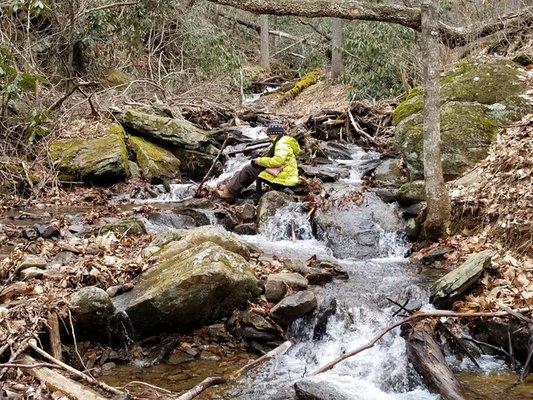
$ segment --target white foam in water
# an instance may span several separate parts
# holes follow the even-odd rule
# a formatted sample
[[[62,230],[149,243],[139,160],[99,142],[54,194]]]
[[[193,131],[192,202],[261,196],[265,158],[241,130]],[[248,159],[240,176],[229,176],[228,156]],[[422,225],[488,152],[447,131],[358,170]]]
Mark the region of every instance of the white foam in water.
[[[238,155],[228,160],[224,167],[223,171],[220,175],[209,180],[205,184],[206,186],[214,188],[220,183],[228,179],[234,175],[236,171],[238,171],[250,162],[249,158],[248,158],[241,154]]]
[[[163,203],[178,202],[194,196],[196,185],[192,183],[181,183],[177,184],[170,184],[170,191],[167,193],[163,193],[158,196],[154,198],[151,198],[139,200],[136,202],[143,203]],[[163,191],[163,186],[158,184],[157,188]]]
[[[304,240],[310,239],[313,237],[312,232],[311,222],[300,203],[291,203],[278,209],[274,215],[264,224],[260,228],[260,233],[271,241],[284,240],[291,240],[294,238]]]

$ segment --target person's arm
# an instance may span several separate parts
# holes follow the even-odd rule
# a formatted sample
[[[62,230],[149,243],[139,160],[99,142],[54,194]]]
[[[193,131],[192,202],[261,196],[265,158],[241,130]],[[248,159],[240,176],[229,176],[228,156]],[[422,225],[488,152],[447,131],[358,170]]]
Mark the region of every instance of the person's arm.
[[[273,157],[263,157],[257,158],[253,161],[257,165],[266,168],[277,168],[283,166],[290,154],[291,149],[289,145],[285,143],[276,143],[275,148],[275,152]]]

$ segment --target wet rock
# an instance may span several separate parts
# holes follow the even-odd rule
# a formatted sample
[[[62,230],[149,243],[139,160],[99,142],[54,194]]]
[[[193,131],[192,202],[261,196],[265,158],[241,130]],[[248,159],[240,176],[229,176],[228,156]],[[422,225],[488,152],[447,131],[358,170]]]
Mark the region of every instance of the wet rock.
[[[348,273],[339,265],[330,261],[317,259],[310,262],[309,266],[314,269],[319,269],[326,272],[331,273],[335,277],[339,279],[348,279]]]
[[[132,291],[116,297],[113,301],[119,310],[123,310],[128,314],[137,335],[144,337],[160,332],[187,331],[213,322],[230,314],[236,308],[260,293],[259,282],[255,277],[248,262],[241,256],[227,250],[211,241],[207,241],[195,246],[190,242],[188,247],[183,248],[174,254],[168,254],[160,259],[158,263],[142,275]]]
[[[441,126],[443,173],[448,180],[458,177],[479,161],[486,157],[489,146],[496,139],[500,126],[521,119],[532,107],[526,98],[527,86],[524,71],[516,64],[507,60],[495,58],[471,61],[462,60],[453,65],[441,78]],[[411,90],[405,100],[398,105],[393,115],[393,122],[396,127],[396,139],[408,170],[411,180],[423,178],[423,123],[422,113],[424,98],[423,89],[418,87]]]
[[[158,255],[160,259],[166,259],[171,258],[180,253],[190,248],[206,242],[210,242],[214,243],[228,251],[238,254],[246,259],[250,259],[250,250],[247,244],[240,240],[235,234],[228,232],[221,227],[217,226],[204,226],[186,230],[179,230],[163,235],[158,235],[151,245],[161,247],[161,251]]]
[[[330,165],[320,165],[316,166],[301,164],[299,168],[304,176],[311,178],[317,178],[325,182],[336,182],[339,178],[347,176],[347,171],[337,166],[329,164]]]
[[[278,335],[264,331],[259,330],[248,326],[244,328],[242,335],[245,339],[249,340],[262,341],[266,342],[276,340],[279,338]]]
[[[128,151],[124,139],[124,133],[121,127],[112,124],[108,129],[105,136],[91,140],[81,139],[68,139],[52,141],[50,145],[50,159],[59,172],[59,179],[66,181],[81,181],[98,184],[110,184],[124,179],[129,176]]]
[[[265,318],[253,311],[247,310],[243,315],[243,323],[253,326],[256,329],[260,331],[271,332],[277,332],[276,327]]]
[[[416,203],[410,206],[405,207],[401,209],[401,213],[403,218],[417,217],[424,210],[426,206],[426,202],[422,202],[420,203]]]
[[[395,195],[393,191],[389,189],[385,188],[378,188],[374,190],[374,192],[379,198],[386,203],[391,203],[395,201],[396,201]]]
[[[400,186],[406,180],[399,166],[399,161],[396,159],[388,159],[381,162],[374,172],[374,180],[380,184],[390,186]]]
[[[417,240],[420,236],[421,229],[421,225],[417,220],[416,218],[410,218],[406,221],[405,226],[405,231],[406,235],[409,240],[413,241]]]
[[[380,239],[384,233],[395,233],[403,230],[403,223],[396,210],[379,199],[375,193],[365,192],[361,201],[350,206],[334,207],[327,209],[319,209],[314,215],[314,220],[319,235],[332,250],[335,257],[342,258],[362,258],[379,256],[384,250],[380,248]]]
[[[151,183],[161,183],[172,179],[179,178],[179,170],[181,162],[169,151],[164,148],[149,142],[139,137],[133,136],[129,136],[129,143],[135,154],[138,166],[144,179]]]
[[[237,219],[233,216],[233,214],[228,211],[224,210],[220,210],[215,212],[215,215],[220,223],[224,228],[225,229],[229,231],[232,231],[233,229],[238,223]]]
[[[35,225],[35,229],[40,236],[46,239],[48,238],[55,237],[59,237],[60,233],[59,229],[55,226],[51,224],[42,224],[38,225]]]
[[[396,200],[403,206],[409,206],[426,200],[425,187],[425,183],[421,180],[409,182],[402,185],[395,193]]]
[[[350,393],[337,386],[339,384],[333,381],[329,381],[319,377],[311,377],[298,381],[294,385],[297,400],[354,400],[373,399],[376,397],[364,397],[368,394],[362,393]]]
[[[233,231],[235,234],[244,235],[255,235],[257,232],[256,224],[254,223],[246,223],[244,224],[240,224],[234,227]]]
[[[43,277],[44,273],[45,272],[41,269],[36,267],[31,267],[27,268],[23,269],[25,270],[20,271],[20,276],[23,281],[25,281],[33,279],[39,279]]]
[[[35,228],[24,228],[22,231],[22,237],[30,241],[33,241],[37,239],[38,238],[38,234]]]
[[[343,144],[338,142],[328,141],[320,141],[319,144],[318,154],[319,154],[328,159],[347,160],[352,158],[353,151],[347,146]]]
[[[204,212],[191,208],[186,207],[188,208],[183,208],[176,210],[176,214],[184,216],[187,216],[192,218],[197,226],[203,226],[212,224],[208,217]]]
[[[178,214],[172,211],[167,211],[165,212],[158,212],[150,214],[147,218],[153,224],[162,226],[174,229],[187,229],[192,228],[197,226],[195,219],[191,216],[182,214]]]
[[[527,357],[529,348],[530,335],[526,324],[512,320],[505,321],[500,319],[491,319],[480,319],[473,327],[472,332],[472,336],[479,341],[490,344],[508,352],[510,344],[511,344],[514,355],[520,362],[524,363]],[[489,347],[483,346],[483,350],[487,353],[502,356],[503,352],[495,351]],[[509,337],[511,337],[511,343],[509,341]]]
[[[204,177],[211,167],[218,152],[216,150],[211,152],[190,150],[181,148],[174,150],[175,155],[181,160],[181,171],[186,177],[195,181],[201,181]],[[222,172],[222,164],[218,161],[212,173],[212,176],[216,176]]]
[[[81,289],[71,295],[70,302],[73,307],[73,320],[76,331],[76,336],[78,340],[92,339],[99,340],[107,338],[110,322],[115,310],[115,308],[108,294],[103,290],[94,286],[90,286]]]
[[[46,259],[43,257],[35,255],[28,254],[26,255],[25,255],[17,268],[18,271],[22,271],[29,268],[45,269],[48,263]]]
[[[445,255],[453,251],[454,250],[450,247],[439,247],[437,248],[432,250],[424,254],[420,259],[421,262],[427,265],[431,264],[437,261],[441,261],[445,259]]]
[[[286,293],[288,288],[295,290],[305,290],[308,285],[308,279],[297,273],[276,273],[268,276],[265,285],[265,296],[268,301],[272,302],[276,302],[282,299]]]
[[[317,312],[317,316],[315,326],[313,332],[313,340],[320,340],[326,334],[327,330],[327,324],[330,316],[335,315],[337,308],[337,303],[335,298],[321,304]]]
[[[110,298],[112,298],[124,293],[132,290],[134,286],[130,283],[124,283],[126,284],[121,284],[112,286],[106,289],[106,293],[108,294]]]
[[[180,116],[175,116],[175,119],[147,113],[136,109],[130,109],[116,115],[117,120],[128,130],[144,137],[150,138],[163,143],[189,149],[196,149],[207,143],[211,136],[206,132],[198,128]]]
[[[177,349],[172,352],[167,361],[168,364],[174,365],[178,365],[193,361],[195,360],[195,357],[180,349]]]
[[[492,255],[490,249],[482,252],[471,255],[465,262],[455,269],[436,281],[430,288],[430,301],[438,308],[442,308],[449,307],[459,296],[463,294],[473,285],[478,281],[485,269],[490,267]]]
[[[236,210],[237,212],[237,216],[243,221],[251,221],[255,220],[256,212],[256,208],[253,204],[245,203],[237,208]]]
[[[262,196],[257,207],[257,223],[259,228],[271,217],[275,215],[276,211],[284,206],[289,204],[294,201],[292,199],[289,195],[278,191],[270,191]]]
[[[272,318],[282,325],[287,326],[295,320],[303,316],[317,307],[317,300],[315,294],[309,290],[305,290],[291,295],[285,298],[273,307],[270,311]]]
[[[310,285],[325,285],[333,280],[333,273],[329,271],[316,268],[309,268],[309,272],[305,275]]]

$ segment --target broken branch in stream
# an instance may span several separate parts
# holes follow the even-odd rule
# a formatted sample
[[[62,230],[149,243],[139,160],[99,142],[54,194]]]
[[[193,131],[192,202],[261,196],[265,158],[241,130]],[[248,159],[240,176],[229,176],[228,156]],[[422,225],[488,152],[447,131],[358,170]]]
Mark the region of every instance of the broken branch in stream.
[[[375,346],[375,344],[389,332],[398,327],[408,323],[422,319],[431,318],[449,317],[450,318],[472,318],[487,317],[491,318],[496,317],[505,317],[513,314],[507,311],[487,312],[465,313],[442,310],[434,310],[436,311],[424,312],[417,312],[412,315],[393,324],[381,331],[371,340],[366,344],[343,354],[337,358],[326,364],[315,371],[310,375],[316,375],[327,371],[331,369],[339,363],[349,358]],[[530,311],[527,309],[521,309],[512,311],[520,314]]]
[[[216,164],[220,158],[223,152],[227,145],[230,135],[227,135],[221,147],[210,168],[200,183],[196,190],[195,195],[199,194],[203,186],[213,171]]]
[[[228,376],[220,376],[210,377],[205,379],[191,389],[179,396],[176,400],[190,400],[197,396],[209,387],[234,381],[258,365],[276,356],[284,354],[292,345],[293,343],[289,340],[262,356],[246,365]]]

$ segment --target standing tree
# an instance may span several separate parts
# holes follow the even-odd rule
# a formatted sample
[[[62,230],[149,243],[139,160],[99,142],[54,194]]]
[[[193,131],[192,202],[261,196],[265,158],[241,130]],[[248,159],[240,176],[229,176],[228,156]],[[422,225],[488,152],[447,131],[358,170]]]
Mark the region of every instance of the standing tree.
[[[269,71],[270,67],[269,41],[269,22],[267,14],[262,14],[260,17],[260,66]]]
[[[332,79],[336,80],[343,74],[344,70],[342,51],[343,47],[343,20],[339,18],[332,18],[332,39],[331,43],[332,47],[331,74]]]
[[[423,235],[430,240],[445,236],[450,219],[451,210],[450,201],[443,176],[441,153],[440,115],[440,71],[438,31],[436,13],[436,3],[432,0],[423,0],[421,6],[421,23],[422,27],[421,42],[423,61],[423,75],[425,95],[423,114],[423,152],[425,187],[427,201],[428,213],[423,226]]]

